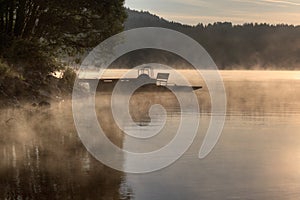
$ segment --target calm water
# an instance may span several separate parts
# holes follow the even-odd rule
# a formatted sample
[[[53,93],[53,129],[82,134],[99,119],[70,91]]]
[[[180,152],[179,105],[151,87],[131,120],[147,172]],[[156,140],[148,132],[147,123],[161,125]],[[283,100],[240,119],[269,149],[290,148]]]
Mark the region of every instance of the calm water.
[[[0,115],[0,189],[0,199],[143,199],[262,199],[300,199],[300,72],[224,71],[222,75],[224,79],[228,101],[228,109],[225,126],[219,141],[209,156],[202,160],[198,159],[198,153],[208,126],[210,118],[210,107],[209,94],[206,88],[196,92],[198,98],[201,111],[199,119],[200,125],[196,139],[189,150],[176,162],[168,167],[156,172],[140,175],[118,172],[103,165],[92,157],[85,149],[78,137],[74,125],[69,101],[54,103],[50,109],[39,109],[28,107],[20,109],[2,109]],[[98,93],[96,109],[99,121],[109,138],[119,147],[133,151],[144,152],[151,151],[162,147],[173,138],[180,121],[180,115],[193,115],[193,113],[180,113],[178,102],[171,93],[145,93],[141,92],[134,95],[131,100],[130,112],[134,121],[146,127],[149,122],[148,109],[154,104],[160,104],[165,107],[168,115],[166,125],[159,134],[149,141],[132,140],[121,131],[114,122],[110,109],[110,93]],[[196,83],[198,78],[187,71],[186,76]],[[124,169],[129,161],[123,158]],[[133,124],[128,124],[126,128],[130,129],[134,128]]]

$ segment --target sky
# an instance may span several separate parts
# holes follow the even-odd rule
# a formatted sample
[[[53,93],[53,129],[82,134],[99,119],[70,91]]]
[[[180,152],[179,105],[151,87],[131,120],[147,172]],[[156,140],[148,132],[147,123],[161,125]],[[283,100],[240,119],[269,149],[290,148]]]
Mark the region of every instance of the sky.
[[[264,22],[272,24],[282,24],[280,23],[289,24],[300,25],[300,0],[125,0],[125,6],[132,9],[148,11],[159,16],[171,21],[182,22],[180,23],[195,25],[199,23],[203,23],[206,24],[216,22],[216,21],[221,22],[227,21],[236,24],[241,24],[251,22]]]

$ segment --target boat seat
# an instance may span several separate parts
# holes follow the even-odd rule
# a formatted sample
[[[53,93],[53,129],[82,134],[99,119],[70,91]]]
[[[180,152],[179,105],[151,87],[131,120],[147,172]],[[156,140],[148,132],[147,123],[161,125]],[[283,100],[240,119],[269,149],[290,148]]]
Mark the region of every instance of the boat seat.
[[[157,76],[156,80],[156,84],[159,86],[166,86],[168,82],[169,76],[171,74],[167,73],[158,73]]]

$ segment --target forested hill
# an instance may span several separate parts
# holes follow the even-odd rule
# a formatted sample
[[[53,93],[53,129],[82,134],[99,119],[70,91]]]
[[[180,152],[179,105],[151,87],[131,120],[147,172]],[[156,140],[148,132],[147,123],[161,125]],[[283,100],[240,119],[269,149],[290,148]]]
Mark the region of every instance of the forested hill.
[[[175,22],[171,22],[150,13],[141,11],[135,11],[127,9],[128,18],[125,24],[125,29],[129,29],[141,27],[163,27],[179,31],[188,35],[200,43],[209,53],[221,69],[233,69],[237,68],[254,69],[300,69],[300,26],[286,25],[281,24],[277,25],[270,25],[265,23],[259,24],[248,23],[243,25],[234,25],[229,22],[217,22],[213,24],[204,25],[200,23],[195,26],[185,25]]]

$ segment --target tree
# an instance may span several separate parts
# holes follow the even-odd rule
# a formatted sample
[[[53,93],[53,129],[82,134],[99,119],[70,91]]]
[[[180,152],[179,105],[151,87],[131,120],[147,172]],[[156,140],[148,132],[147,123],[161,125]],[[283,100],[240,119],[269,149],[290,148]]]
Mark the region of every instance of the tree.
[[[0,43],[1,41],[0,52],[1,56],[10,60],[9,57],[17,58],[18,55],[4,55],[8,52],[15,54],[14,49],[7,51],[15,46],[15,42],[25,41],[28,46],[28,41],[33,42],[35,47],[39,46],[44,56],[54,52],[72,53],[96,46],[100,42],[112,35],[119,32],[123,29],[123,23],[126,17],[124,6],[123,8],[124,0],[75,0],[71,1],[55,0],[0,0]]]
[[[98,43],[111,35],[116,33],[122,30],[122,25],[126,16],[123,6],[124,0],[75,0],[71,1],[53,0],[0,0],[0,32],[5,34],[14,38],[32,39],[33,38],[41,39],[45,44],[52,46],[57,46],[64,45],[65,47],[80,48],[94,47]]]

